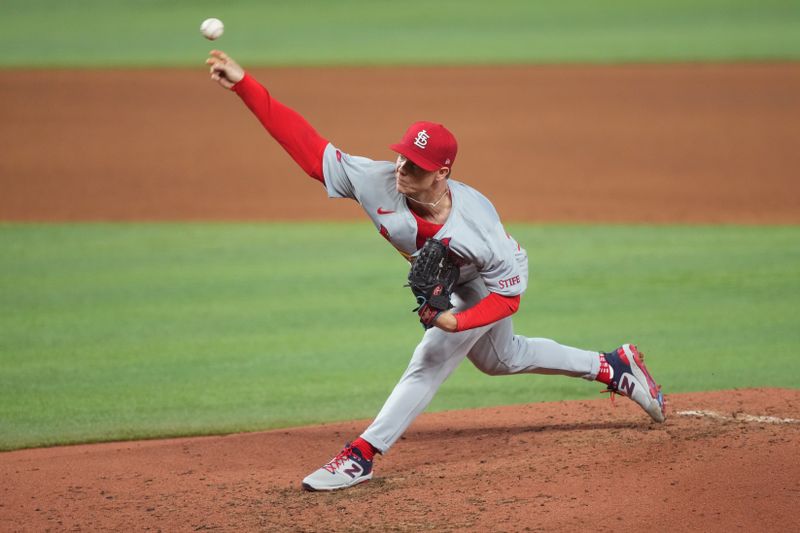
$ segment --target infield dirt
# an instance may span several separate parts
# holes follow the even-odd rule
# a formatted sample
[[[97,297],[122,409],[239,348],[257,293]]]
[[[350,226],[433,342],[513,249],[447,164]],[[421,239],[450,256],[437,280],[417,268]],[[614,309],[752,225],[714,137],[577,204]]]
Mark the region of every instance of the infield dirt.
[[[764,65],[690,65],[582,67],[283,69],[253,71],[279,99],[302,112],[322,135],[347,152],[377,159],[394,157],[387,145],[396,142],[411,122],[422,119],[445,122],[461,143],[453,175],[487,194],[506,221],[701,222],[796,223],[800,221],[800,63]],[[0,82],[3,121],[0,130],[0,220],[179,220],[362,219],[352,202],[330,202],[319,184],[304,175],[235,97],[211,83],[203,67],[190,71],[8,71]]]
[[[297,530],[662,531],[800,530],[797,508],[800,500],[800,390],[747,390],[669,396],[671,408],[668,423],[655,426],[628,400],[549,403],[423,415],[390,453],[378,459],[374,481],[339,494],[314,494],[301,492],[298,482],[360,432],[368,421],[220,437],[90,445],[0,453],[0,531],[86,530],[245,531]],[[448,123],[461,141],[454,176],[487,193],[507,221],[800,223],[800,64],[773,65],[370,69],[282,69],[253,71],[280,99],[302,111],[322,134],[350,153],[392,158],[388,147],[413,120],[428,119]],[[0,83],[4,119],[0,129],[0,221],[356,219],[362,216],[354,204],[328,201],[318,182],[305,178],[235,97],[210,84],[202,67],[194,71],[7,71]],[[713,411],[720,416],[678,415],[689,410]],[[792,418],[783,422],[744,415]]]
[[[800,391],[773,389],[672,395],[669,421],[660,425],[651,423],[633,403],[620,398],[615,409],[606,401],[544,403],[422,415],[392,451],[376,461],[376,480],[339,493],[308,493],[300,490],[300,479],[329,459],[344,441],[360,433],[367,421],[218,437],[90,445],[0,453],[0,471],[3,481],[0,526],[3,531],[200,531],[423,531],[796,531],[800,525],[796,507],[800,492],[800,464],[797,460],[800,438]],[[726,418],[677,414],[696,410],[713,411]],[[753,421],[747,414],[772,417]]]

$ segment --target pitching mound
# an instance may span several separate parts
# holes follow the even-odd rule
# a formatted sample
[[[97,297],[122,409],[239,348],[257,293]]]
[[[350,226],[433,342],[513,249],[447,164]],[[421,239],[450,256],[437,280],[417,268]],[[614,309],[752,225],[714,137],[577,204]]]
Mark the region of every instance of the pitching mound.
[[[0,454],[0,474],[4,480],[0,502],[0,530],[227,530],[408,530],[566,531],[589,530],[788,531],[800,528],[796,505],[800,496],[800,390],[760,389],[669,396],[670,417],[664,425],[651,424],[632,403],[619,397],[614,408],[605,400],[534,404],[422,415],[388,456],[378,458],[375,480],[339,493],[310,493],[300,490],[300,479],[334,455],[345,440],[357,435],[365,421],[229,436],[37,449]]]

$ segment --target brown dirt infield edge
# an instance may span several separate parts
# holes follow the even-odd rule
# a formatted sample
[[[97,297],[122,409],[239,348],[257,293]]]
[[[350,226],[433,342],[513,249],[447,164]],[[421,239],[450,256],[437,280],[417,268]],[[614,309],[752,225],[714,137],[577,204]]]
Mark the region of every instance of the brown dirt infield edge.
[[[0,454],[0,531],[392,530],[567,531],[707,531],[798,530],[800,425],[747,421],[740,414],[800,418],[800,391],[770,389],[670,395],[671,418],[663,425],[650,424],[632,403],[620,399],[612,410],[605,401],[548,403],[422,415],[389,455],[379,459],[374,481],[342,493],[312,494],[300,491],[299,481],[364,428],[366,421],[229,436],[35,449]],[[534,67],[411,69],[275,69],[254,71],[283,101],[301,110],[322,133],[348,151],[377,158],[392,156],[387,148],[411,121],[424,118],[446,122],[458,135],[461,148],[454,175],[488,194],[506,221],[800,223],[798,124],[800,120],[800,63],[762,65],[679,65],[600,67]],[[362,219],[356,206],[327,200],[319,185],[303,176],[233,96],[212,87],[198,71],[13,71],[0,81],[5,120],[0,126],[0,221],[154,220],[303,220]],[[677,416],[678,410],[714,410],[730,418]]]
[[[492,199],[505,221],[542,221],[800,223],[800,128],[800,63],[779,64],[453,68],[254,69],[254,73],[279,99],[301,111],[320,133],[346,151],[378,159],[394,157],[388,148],[415,119],[443,121],[456,133],[460,146],[453,177],[475,186]],[[319,184],[304,175],[235,97],[210,82],[203,67],[194,70],[46,71],[6,71],[0,82],[3,117],[0,130],[0,220],[69,221],[98,220],[364,220],[353,202],[330,202]]]
[[[423,414],[391,452],[377,460],[375,480],[338,493],[308,493],[300,490],[300,479],[329,459],[343,442],[364,429],[365,421],[216,437],[115,443],[17,451],[0,454],[0,472],[3,480],[0,531],[187,531],[210,530],[233,531],[418,531],[422,530],[537,531],[791,531],[800,528],[797,505],[800,494],[800,423],[749,422],[744,415],[799,418],[800,390],[762,389],[670,395],[670,416],[665,424],[653,424],[633,403],[619,397],[615,408],[606,400],[559,402]],[[728,418],[695,417],[675,414],[686,410],[712,410]]]

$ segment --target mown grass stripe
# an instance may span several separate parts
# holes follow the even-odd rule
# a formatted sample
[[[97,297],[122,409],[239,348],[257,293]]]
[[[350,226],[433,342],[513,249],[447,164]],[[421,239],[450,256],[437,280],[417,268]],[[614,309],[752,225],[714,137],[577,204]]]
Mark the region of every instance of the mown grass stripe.
[[[408,266],[368,223],[246,224],[0,224],[0,445],[0,449],[76,442],[244,431],[374,416],[401,374],[422,331],[411,311],[413,301],[404,284]],[[513,224],[507,228],[527,247],[531,260],[531,286],[514,321],[518,332],[585,348],[606,349],[635,340],[648,355],[648,364],[668,393],[747,387],[798,387],[800,330],[796,311],[800,305],[800,227],[559,225]],[[597,396],[597,388],[581,380],[544,376],[486,377],[465,362],[439,392],[430,408],[437,410]]]
[[[0,34],[0,67],[30,67],[199,66],[211,46],[224,48],[247,65],[396,65],[529,63],[800,60],[800,4],[791,0],[609,0],[601,2],[562,0],[557,2],[450,0],[438,1],[408,0],[400,5],[391,1],[357,0],[330,1],[246,0],[225,3],[178,0],[169,2],[133,0],[36,0],[3,0],[4,33]],[[226,33],[213,45],[198,34],[201,21],[210,16],[221,18],[226,24]]]

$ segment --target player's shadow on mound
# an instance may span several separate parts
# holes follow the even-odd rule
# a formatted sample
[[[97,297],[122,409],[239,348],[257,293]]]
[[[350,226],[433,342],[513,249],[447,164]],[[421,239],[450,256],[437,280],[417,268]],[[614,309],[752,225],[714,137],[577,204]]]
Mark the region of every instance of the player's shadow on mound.
[[[627,429],[641,431],[650,429],[653,425],[644,420],[640,422],[626,421],[599,421],[541,424],[521,426],[506,426],[463,428],[423,429],[413,430],[407,434],[409,439],[418,437],[426,439],[445,439],[464,438],[472,440],[479,440],[483,438],[492,439],[504,436],[513,436],[525,434],[569,432],[576,431],[586,432],[610,430],[620,430]]]

